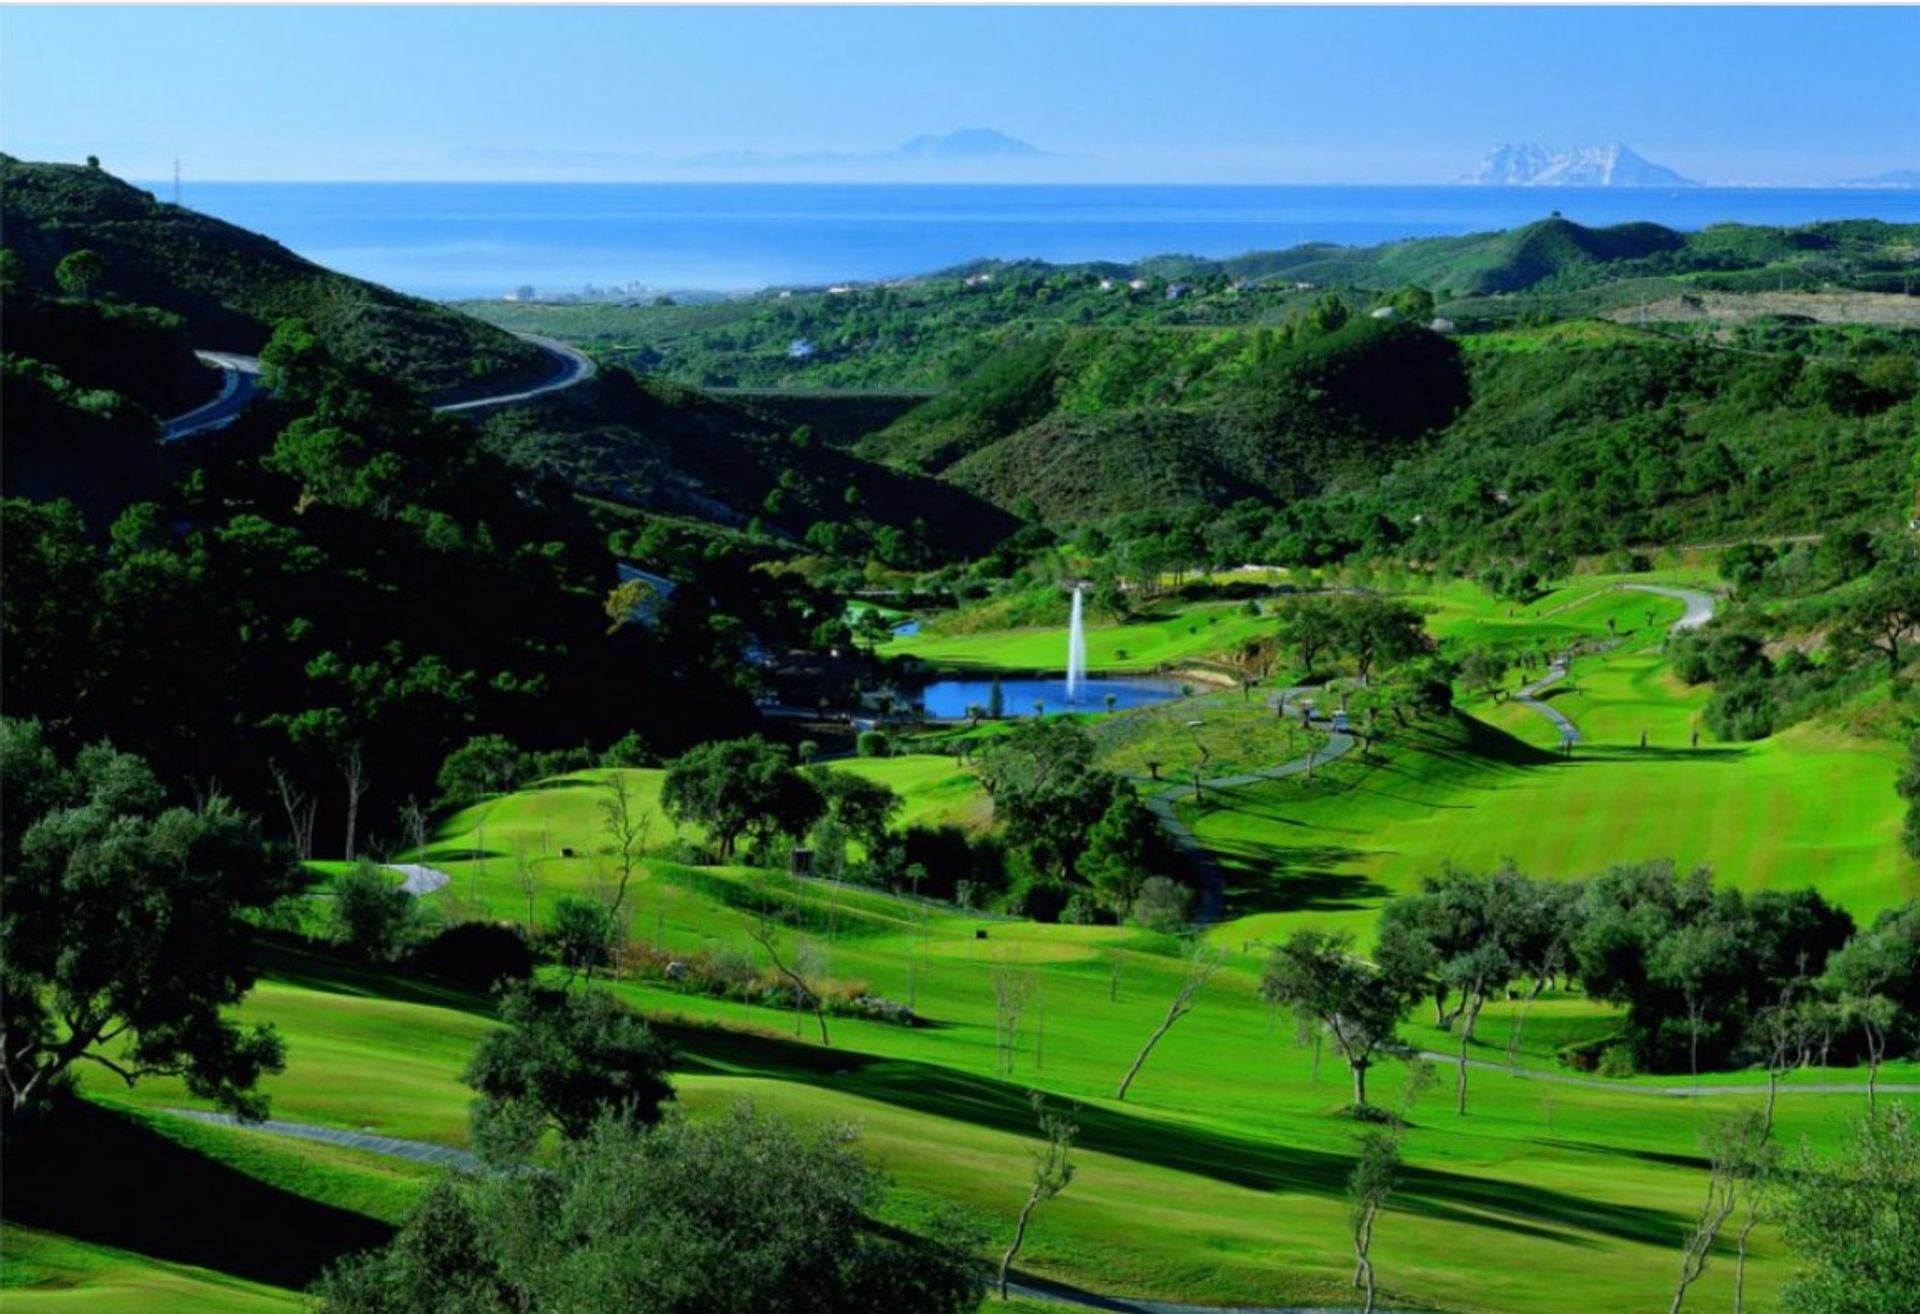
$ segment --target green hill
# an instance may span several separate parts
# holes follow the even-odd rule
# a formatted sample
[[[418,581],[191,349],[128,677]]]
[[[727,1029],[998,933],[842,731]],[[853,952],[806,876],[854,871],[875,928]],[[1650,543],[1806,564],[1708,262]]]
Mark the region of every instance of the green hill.
[[[6,247],[18,254],[29,289],[53,292],[55,268],[66,255],[88,248],[104,258],[106,271],[98,289],[100,299],[156,307],[180,316],[196,348],[255,352],[280,318],[303,317],[342,354],[382,368],[441,401],[538,381],[554,372],[545,353],[471,317],[318,267],[265,237],[182,207],[169,204],[96,168],[26,162],[0,155],[0,227]]]
[[[1085,330],[1017,342],[949,393],[911,412],[859,446],[862,453],[932,473],[1006,507],[1029,497],[1044,514],[1089,517],[1141,509],[1225,504],[1248,497],[1272,500],[1310,496],[1340,482],[1380,473],[1413,450],[1423,435],[1445,425],[1468,398],[1459,351],[1444,338],[1406,324],[1360,319],[1326,330]]]

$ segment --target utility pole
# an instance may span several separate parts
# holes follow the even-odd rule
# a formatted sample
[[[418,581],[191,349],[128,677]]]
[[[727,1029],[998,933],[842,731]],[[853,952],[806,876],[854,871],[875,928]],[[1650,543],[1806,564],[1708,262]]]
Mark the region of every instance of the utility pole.
[[[176,153],[173,162],[173,203],[177,208],[181,203],[181,189],[180,160]]]

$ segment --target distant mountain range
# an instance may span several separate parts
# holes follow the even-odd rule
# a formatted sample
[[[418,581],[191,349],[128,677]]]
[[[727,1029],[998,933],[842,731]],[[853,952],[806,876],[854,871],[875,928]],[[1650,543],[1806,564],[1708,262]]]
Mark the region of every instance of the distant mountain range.
[[[1023,167],[1069,159],[989,128],[965,128],[948,133],[918,135],[891,149],[862,152],[820,151],[784,154],[750,150],[729,150],[688,155],[508,148],[473,148],[452,153],[446,162],[494,177],[532,171],[594,177],[718,177],[744,175],[775,180],[850,177],[907,181],[980,180],[982,175],[1021,174]]]
[[[1700,185],[1668,168],[1651,162],[1621,143],[1592,147],[1559,148],[1529,142],[1497,145],[1482,161],[1475,171],[1457,180],[1467,184],[1500,186],[1659,187],[1688,187]]]

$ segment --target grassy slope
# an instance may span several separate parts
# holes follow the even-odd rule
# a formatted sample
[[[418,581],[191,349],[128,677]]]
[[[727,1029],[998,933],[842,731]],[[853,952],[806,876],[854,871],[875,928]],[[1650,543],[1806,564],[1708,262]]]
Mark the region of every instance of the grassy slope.
[[[1088,668],[1094,671],[1142,670],[1221,652],[1273,630],[1273,620],[1248,616],[1240,603],[1163,606],[1121,624],[1091,624],[1086,631]],[[1030,670],[1064,669],[1067,640],[1066,626],[1046,626],[1020,630],[946,635],[924,631],[918,635],[894,638],[881,650],[888,655],[910,655],[936,667]]]
[[[882,894],[794,885],[780,877],[652,862],[633,895],[635,932],[679,952],[746,946],[742,893],[766,887],[803,914],[836,900],[839,932],[825,950],[833,977],[916,1003],[926,1027],[835,1018],[831,1052],[793,1038],[794,1015],[627,981],[619,992],[667,1020],[682,1048],[681,1097],[697,1111],[743,1096],[800,1116],[852,1120],[895,1183],[886,1212],[922,1224],[950,1201],[1001,1236],[1020,1202],[1030,1140],[1023,1091],[1033,1085],[1079,1103],[1084,1134],[1074,1186],[1037,1217],[1024,1266],[1098,1289],[1218,1301],[1345,1301],[1343,1173],[1356,1127],[1338,1114],[1347,1076],[1330,1055],[1323,1073],[1255,993],[1259,943],[1309,919],[1364,923],[1387,884],[1441,851],[1485,861],[1528,843],[1541,870],[1564,870],[1544,854],[1664,852],[1684,838],[1672,798],[1682,785],[1733,815],[1789,821],[1733,828],[1745,860],[1713,854],[1727,877],[1755,885],[1817,873],[1857,913],[1892,902],[1912,881],[1833,828],[1791,819],[1799,795],[1859,801],[1862,831],[1873,834],[1891,760],[1859,744],[1794,740],[1737,748],[1627,750],[1614,741],[1649,720],[1661,741],[1689,725],[1698,695],[1674,688],[1633,642],[1580,668],[1571,704],[1596,741],[1593,758],[1557,765],[1528,744],[1530,712],[1506,706],[1398,738],[1379,767],[1325,769],[1314,786],[1268,786],[1201,820],[1199,830],[1263,876],[1240,893],[1245,915],[1213,932],[1234,960],[1153,1056],[1125,1105],[1112,1102],[1112,1085],[1164,1008],[1180,970],[1170,941],[1125,928],[1044,926],[914,911]],[[1590,1309],[1644,1309],[1664,1297],[1675,1239],[1703,1189],[1697,1135],[1724,1098],[1692,1103],[1474,1075],[1472,1116],[1459,1120],[1437,1092],[1414,1112],[1408,1181],[1381,1224],[1375,1258],[1396,1297],[1438,1309],[1558,1311],[1575,1285]],[[487,1023],[482,1001],[282,952],[242,1013],[277,1023],[290,1041],[289,1072],[272,1083],[277,1115],[462,1144],[467,1095],[457,1075]],[[592,883],[599,842],[596,773],[584,773],[450,817],[428,856],[494,916],[523,916],[510,853],[524,846],[542,884],[537,904]],[[1455,636],[1568,625],[1591,634],[1611,610],[1656,605],[1663,625],[1678,604],[1591,591],[1545,602],[1514,617],[1469,591],[1438,590],[1436,628]],[[377,1219],[414,1186],[368,1178],[366,1164],[299,1164],[276,1148],[253,1170]],[[913,757],[838,766],[886,779],[908,795],[910,815],[940,816],[977,809],[973,784],[945,758]],[[1557,1045],[1606,1031],[1610,1016],[1584,998],[1549,995],[1530,1009],[1519,1062],[1544,1068]],[[995,1060],[993,968],[1033,969],[1041,985],[1009,1073]],[[1780,1104],[1784,1141],[1834,1145],[1855,1102],[1787,1093]],[[1788,1271],[1776,1234],[1760,1232],[1749,1293],[1767,1300]],[[1484,1019],[1480,1054],[1497,1058],[1513,1011],[1496,1003]],[[190,1102],[179,1088],[152,1082],[131,1097],[146,1109]],[[1715,1266],[1696,1295],[1705,1305],[1726,1300],[1731,1273]],[[201,1129],[231,1164],[248,1134]],[[637,796],[652,807],[660,773],[631,772]],[[1390,1098],[1399,1074],[1391,1064],[1375,1076],[1376,1093]],[[1416,1021],[1408,1037],[1438,1048],[1444,1037]],[[1582,805],[1600,790],[1611,813]]]
[[[934,916],[915,968],[920,1009],[935,1025],[917,1029],[837,1019],[832,1052],[781,1038],[787,1015],[630,984],[620,990],[636,1004],[736,1032],[681,1025],[683,1099],[698,1111],[743,1096],[796,1115],[858,1122],[866,1149],[896,1180],[888,1212],[905,1221],[928,1217],[935,1201],[955,1201],[999,1234],[1020,1202],[1028,1143],[1023,1090],[1033,1084],[1080,1102],[1085,1134],[1075,1186],[1037,1220],[1028,1261],[1035,1270],[1096,1287],[1216,1300],[1341,1300],[1344,1157],[1356,1129],[1337,1114],[1346,1079],[1333,1063],[1316,1083],[1311,1060],[1256,998],[1250,960],[1240,959],[1164,1043],[1124,1106],[1111,1102],[1111,1085],[1163,1007],[1179,969],[1165,942],[1113,928],[1043,927]],[[1700,1189],[1693,1142],[1708,1108],[1478,1077],[1472,1118],[1456,1120],[1436,1094],[1415,1114],[1408,1187],[1382,1225],[1380,1258],[1391,1289],[1447,1309],[1556,1310],[1569,1280],[1580,1283],[1595,1309],[1642,1308],[1664,1284],[1670,1244]],[[274,1083],[278,1114],[460,1143],[466,1107],[454,1045],[421,1053],[421,1038],[479,1023],[435,1005],[366,998],[360,978],[337,982],[315,973],[304,984],[274,983],[243,1011],[280,1023],[293,1050],[338,1056],[294,1067]],[[884,915],[886,900],[855,901],[868,924],[830,947],[834,973],[901,995],[916,927]],[[1011,1075],[995,1075],[988,968],[1006,962],[1038,970],[1046,1022],[1030,1014]],[[672,904],[665,940],[687,947],[739,938],[739,915],[701,897]],[[1829,1145],[1839,1132],[1834,1103],[1785,1096],[1782,1134]],[[1765,1292],[1781,1279],[1777,1244],[1765,1237],[1754,1281]],[[141,1104],[178,1104],[184,1096],[160,1083],[138,1092]],[[1554,1035],[1551,1002],[1533,1025],[1533,1049]],[[1111,948],[1125,953],[1117,1000],[1109,1000]],[[1723,1270],[1709,1277],[1710,1300],[1725,1295]],[[1511,1262],[1489,1267],[1483,1256],[1495,1244]],[[1375,1080],[1389,1096],[1397,1077],[1388,1067]],[[331,1070],[352,1075],[351,1087],[325,1080]],[[652,921],[649,889],[635,919]]]

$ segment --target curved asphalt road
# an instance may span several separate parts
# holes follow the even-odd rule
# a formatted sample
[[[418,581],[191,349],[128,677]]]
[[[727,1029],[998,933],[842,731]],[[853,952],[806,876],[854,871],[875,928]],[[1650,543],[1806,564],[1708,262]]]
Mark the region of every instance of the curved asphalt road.
[[[1197,839],[1177,815],[1176,802],[1208,789],[1226,790],[1300,774],[1345,755],[1356,745],[1355,737],[1343,730],[1329,730],[1326,744],[1307,755],[1285,763],[1240,774],[1202,780],[1196,784],[1186,784],[1146,797],[1145,802],[1169,835],[1202,875],[1201,901],[1193,920],[1198,925],[1210,925],[1221,917],[1224,897],[1224,875],[1211,851]],[[1283,714],[1293,710],[1299,698],[1318,686],[1292,686],[1281,693],[1278,707]]]
[[[229,424],[251,400],[257,390],[261,364],[258,358],[220,352],[196,351],[195,355],[204,363],[223,370],[222,389],[216,398],[182,415],[163,422],[163,442],[172,442],[202,432],[222,428]]]
[[[561,371],[548,381],[530,389],[439,406],[434,409],[440,413],[456,413],[524,401],[573,386],[594,376],[597,367],[592,359],[574,348],[555,339],[529,334],[516,334],[521,338],[546,351],[561,361]]]
[[[1677,599],[1685,604],[1686,609],[1682,618],[1669,627],[1671,634],[1700,628],[1713,618],[1716,608],[1716,599],[1710,594],[1697,590],[1646,584],[1627,584],[1622,586],[1627,590],[1660,595]]]
[[[1646,584],[1627,584],[1620,586],[1628,590],[1674,598],[1683,602],[1685,609],[1683,616],[1669,627],[1670,634],[1700,629],[1714,617],[1717,600],[1710,594],[1697,590]],[[1576,725],[1561,712],[1537,697],[1542,691],[1565,678],[1568,672],[1556,661],[1547,675],[1520,688],[1514,695],[1514,699],[1548,720],[1559,729],[1563,743],[1577,743],[1583,738]]]
[[[220,394],[212,401],[163,423],[163,441],[170,443],[200,433],[223,428],[232,421],[257,393],[261,364],[258,358],[230,353],[197,351],[195,356],[225,373]],[[518,335],[558,359],[560,371],[549,380],[533,388],[434,407],[437,413],[456,413],[521,402],[576,385],[594,376],[597,367],[592,359],[571,346],[554,339],[524,334]]]

